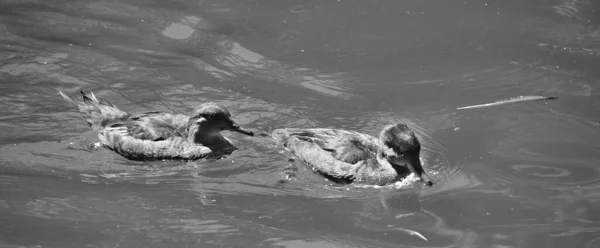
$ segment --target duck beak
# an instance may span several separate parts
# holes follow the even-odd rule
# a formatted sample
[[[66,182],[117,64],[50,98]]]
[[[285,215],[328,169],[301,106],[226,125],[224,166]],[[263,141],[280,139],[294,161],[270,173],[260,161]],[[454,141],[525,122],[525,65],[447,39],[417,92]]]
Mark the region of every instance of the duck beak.
[[[254,136],[254,133],[251,131],[244,129],[237,124],[238,123],[233,123],[229,130],[232,131],[244,134],[250,136]]]
[[[415,174],[419,179],[421,181],[427,186],[432,186],[433,184],[429,179],[429,177],[425,172],[423,168],[418,154],[414,154],[416,155],[410,155],[406,157],[407,166],[411,172]]]

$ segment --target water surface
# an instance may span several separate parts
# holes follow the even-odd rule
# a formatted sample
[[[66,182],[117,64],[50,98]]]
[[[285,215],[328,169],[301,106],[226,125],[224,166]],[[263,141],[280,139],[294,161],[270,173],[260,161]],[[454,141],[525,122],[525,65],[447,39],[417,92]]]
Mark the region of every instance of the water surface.
[[[600,247],[599,203],[600,199],[599,96],[594,89],[600,78],[600,33],[599,4],[588,0],[524,1],[509,3],[505,1],[166,1],[43,1],[9,0],[0,2],[0,168],[0,247],[505,247]],[[328,127],[355,130],[375,135],[387,123],[404,122],[413,128],[423,144],[422,160],[436,183],[431,189],[411,184],[380,188],[334,185],[313,173],[300,162],[289,162],[290,154],[264,136],[250,137],[227,133],[240,149],[222,160],[185,162],[171,161],[135,162],[93,144],[99,141],[72,106],[60,99],[57,89],[76,97],[80,89],[93,92],[129,112],[158,111],[188,112],[202,102],[215,101],[228,107],[240,124],[261,133],[280,127]],[[535,94],[560,97],[556,101],[519,103],[479,109],[455,110],[464,106]]]

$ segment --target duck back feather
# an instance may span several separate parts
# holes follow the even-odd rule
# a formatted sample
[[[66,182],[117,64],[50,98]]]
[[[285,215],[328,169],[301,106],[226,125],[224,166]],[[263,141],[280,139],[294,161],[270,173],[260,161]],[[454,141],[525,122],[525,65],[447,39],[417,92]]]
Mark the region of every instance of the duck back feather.
[[[398,176],[393,173],[388,175],[378,163],[377,158],[378,143],[376,138],[368,135],[350,131],[331,129],[300,129],[289,128],[285,129],[277,129],[273,131],[273,137],[277,142],[285,147],[309,165],[316,171],[330,179],[337,182],[349,183],[356,180],[372,183],[380,184],[394,179]],[[370,175],[379,174],[377,182],[369,180]]]

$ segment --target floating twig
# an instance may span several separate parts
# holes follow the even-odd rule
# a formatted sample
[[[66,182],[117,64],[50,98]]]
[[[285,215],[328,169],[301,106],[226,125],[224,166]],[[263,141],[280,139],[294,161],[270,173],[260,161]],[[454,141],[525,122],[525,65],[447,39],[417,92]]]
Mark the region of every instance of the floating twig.
[[[488,107],[506,104],[513,103],[528,101],[545,100],[554,100],[559,98],[557,97],[551,97],[539,95],[529,95],[525,96],[520,96],[512,98],[491,103],[475,105],[468,106],[457,108],[457,110],[467,109],[480,108]]]
[[[426,241],[428,241],[428,239],[424,236],[418,232],[408,229],[396,227],[393,228],[396,229],[396,230],[408,233],[410,235],[416,236]]]

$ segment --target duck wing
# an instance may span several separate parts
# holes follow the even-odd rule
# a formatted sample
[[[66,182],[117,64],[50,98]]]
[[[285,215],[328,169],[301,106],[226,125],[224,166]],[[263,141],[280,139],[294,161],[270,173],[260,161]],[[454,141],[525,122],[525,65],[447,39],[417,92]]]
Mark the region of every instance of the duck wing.
[[[131,117],[129,121],[123,123],[128,129],[129,134],[133,137],[136,138],[155,141],[164,140],[170,137],[177,136],[187,137],[187,126],[189,117],[179,114],[173,114],[161,112],[148,112],[137,114]]]
[[[168,139],[172,137],[178,137],[187,138],[186,130],[184,129],[182,130],[174,126],[169,123],[162,121],[158,119],[148,118],[138,120],[133,120],[125,122],[120,123],[110,124],[114,127],[117,126],[121,126],[126,127],[129,136],[137,139],[155,141],[159,141]]]
[[[169,136],[165,139],[151,140],[153,139],[144,139],[132,136],[132,131],[130,128],[131,123],[118,123],[109,125],[98,134],[102,144],[107,147],[128,159],[135,160],[168,159],[187,159],[192,160],[206,157],[211,154],[211,150],[207,147],[189,142],[184,136],[178,135]],[[137,126],[141,129],[143,127]]]
[[[170,124],[178,129],[186,129],[188,125],[189,117],[187,115],[153,111],[154,112],[149,112],[139,113],[131,117],[131,120],[140,121],[144,121],[148,119],[153,119],[151,120],[159,121]]]
[[[273,132],[273,137],[297,156],[308,163],[315,169],[321,173],[329,177],[353,180],[365,164],[369,164],[376,159],[377,145],[377,139],[369,135],[363,134],[357,132],[333,129],[278,129]]]

